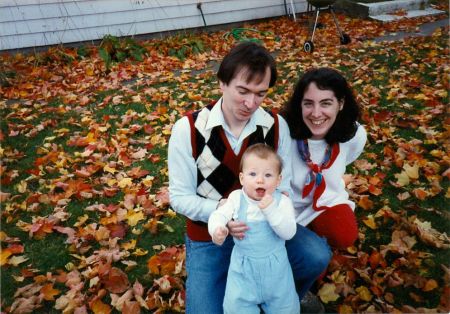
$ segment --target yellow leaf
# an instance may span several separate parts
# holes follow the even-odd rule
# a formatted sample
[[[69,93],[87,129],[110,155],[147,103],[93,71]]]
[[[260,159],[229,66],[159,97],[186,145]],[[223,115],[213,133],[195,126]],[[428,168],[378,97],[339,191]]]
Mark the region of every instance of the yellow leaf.
[[[148,254],[148,250],[144,250],[141,248],[139,248],[135,250],[132,254],[132,255],[139,256],[143,256]]]
[[[26,191],[27,187],[27,183],[26,181],[22,181],[16,185],[17,191],[20,193],[24,193]]]
[[[86,142],[88,143],[92,143],[96,141],[95,134],[96,133],[90,132],[89,132],[86,137]]]
[[[115,214],[110,215],[112,216],[106,217],[102,217],[99,221],[99,223],[103,225],[116,224],[118,221],[117,215]]]
[[[338,270],[331,274],[331,278],[334,283],[344,283],[346,278],[346,275],[342,273]]]
[[[29,259],[22,255],[23,256],[15,256],[11,257],[8,261],[8,264],[13,266],[17,266],[22,263],[28,260]]]
[[[124,243],[120,246],[124,249],[127,250],[134,249],[136,245],[136,239],[134,239],[129,242]]]
[[[147,187],[151,187],[153,183],[154,177],[149,175],[148,175],[142,180],[142,184],[143,184]]]
[[[417,95],[414,97],[414,99],[419,100],[428,100],[429,98],[422,93]]]
[[[338,308],[338,313],[341,314],[353,314],[354,312],[351,306],[344,304],[345,305],[340,305]]]
[[[105,172],[109,172],[109,173],[113,174],[118,171],[116,169],[109,166],[110,165],[105,165],[103,169]]]
[[[100,226],[98,230],[96,230],[94,235],[96,240],[98,241],[108,239],[110,235],[110,233],[109,229],[103,226]]]
[[[92,67],[88,66],[90,67],[86,67],[86,72],[85,70],[86,75],[91,76],[95,75],[94,74],[94,71]]]
[[[124,188],[128,186],[132,186],[132,179],[130,178],[125,178],[121,179],[118,183],[118,185],[120,188]]]
[[[131,226],[135,226],[140,220],[144,220],[145,218],[143,213],[141,212],[143,211],[134,212],[133,210],[129,210],[127,213],[127,215],[126,219],[128,220],[128,224]]]
[[[317,294],[324,303],[335,301],[339,298],[339,295],[335,293],[336,287],[334,284],[329,283],[325,283],[321,288]]]
[[[10,249],[2,249],[0,253],[0,266],[4,266],[8,261],[9,256],[13,255]]]
[[[0,241],[4,241],[8,236],[7,235],[4,231],[0,231]]]
[[[78,227],[83,225],[89,218],[90,217],[86,214],[82,216],[79,216],[77,220],[77,221],[74,225],[74,227]]]
[[[117,180],[113,178],[109,179],[105,182],[110,186],[110,187],[115,185],[117,182]]]
[[[369,301],[372,299],[372,295],[367,287],[363,286],[359,286],[361,287],[356,288],[356,291],[361,299],[368,302]]]
[[[394,175],[397,179],[397,184],[400,186],[405,186],[409,185],[410,181],[410,178],[405,171],[403,171],[399,174],[394,174]]]
[[[366,220],[365,218],[363,221],[365,225],[374,230],[377,229],[377,226],[374,218],[373,215],[369,215]]]
[[[409,178],[414,179],[418,179],[419,177],[419,166],[418,164],[414,164],[413,166],[408,165],[410,164],[405,163],[403,167],[403,168],[408,176]]]

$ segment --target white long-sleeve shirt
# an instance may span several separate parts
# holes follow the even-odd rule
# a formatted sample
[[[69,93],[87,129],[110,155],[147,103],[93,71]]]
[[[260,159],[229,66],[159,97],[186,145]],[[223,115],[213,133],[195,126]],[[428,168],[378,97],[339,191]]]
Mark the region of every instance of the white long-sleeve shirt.
[[[330,168],[321,171],[326,183],[326,189],[317,201],[317,206],[334,206],[340,204],[348,204],[354,211],[355,205],[349,198],[349,194],[345,189],[345,184],[343,178],[347,165],[356,160],[362,152],[367,138],[366,130],[360,124],[354,137],[345,143],[339,143],[340,152],[336,159]],[[292,191],[292,198],[296,214],[296,221],[305,227],[323,211],[315,211],[312,207],[314,190],[306,197],[302,199],[302,193],[306,179],[310,170],[306,164],[299,155],[296,140],[292,140],[291,144],[292,160],[292,169],[291,173],[292,177],[291,185]],[[314,163],[319,165],[323,160],[327,145],[326,140],[314,140],[308,139],[308,143],[311,159]]]
[[[207,222],[210,215],[217,207],[218,201],[201,197],[197,195],[197,166],[192,154],[190,125],[187,117],[183,117],[176,122],[172,129],[172,133],[169,142],[168,152],[169,186],[170,200],[172,208],[179,213],[195,221],[200,221]],[[261,125],[265,122],[264,115],[269,114],[260,108],[254,113],[244,128],[239,137],[235,137],[231,132],[225,121],[221,108],[222,98],[212,109],[208,119],[208,127],[222,126],[225,132],[228,141],[235,154],[238,154],[245,139],[256,130],[257,125]],[[286,121],[278,115],[279,127],[278,154],[282,157],[283,163],[282,181],[279,190],[291,194],[289,182],[290,180],[290,147],[291,141],[288,127]]]
[[[274,200],[269,206],[264,209],[260,209],[258,206],[258,202],[249,198],[243,190],[234,190],[229,196],[226,202],[211,214],[208,221],[208,231],[212,237],[215,230],[220,226],[226,227],[226,224],[232,219],[240,218],[237,215],[240,205],[241,197],[242,192],[244,196],[244,200],[248,203],[247,214],[247,221],[261,221],[266,220],[277,235],[284,240],[289,240],[296,234],[296,225],[292,201],[286,196],[282,194],[279,204]]]

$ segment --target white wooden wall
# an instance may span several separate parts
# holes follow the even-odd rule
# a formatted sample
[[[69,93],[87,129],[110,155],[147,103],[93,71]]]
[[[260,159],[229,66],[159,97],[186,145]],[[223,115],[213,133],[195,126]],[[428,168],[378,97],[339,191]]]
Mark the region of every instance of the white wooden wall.
[[[164,31],[186,29],[205,26],[202,17],[197,5],[200,1],[207,26],[285,15],[284,0],[0,0],[0,50],[3,50],[87,41],[100,39],[105,35],[126,36],[160,32]],[[305,12],[307,5],[306,0],[293,0],[295,12]],[[290,0],[286,1],[290,8]]]

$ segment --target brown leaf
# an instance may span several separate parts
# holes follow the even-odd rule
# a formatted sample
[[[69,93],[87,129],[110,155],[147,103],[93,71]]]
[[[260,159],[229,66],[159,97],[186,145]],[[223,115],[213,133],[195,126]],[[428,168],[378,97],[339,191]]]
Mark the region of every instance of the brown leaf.
[[[127,275],[121,270],[120,269],[112,266],[108,273],[102,280],[103,283],[105,288],[109,291],[113,293],[122,293],[128,289],[130,285],[128,279]]]
[[[122,310],[122,314],[140,314],[140,305],[138,302],[134,301],[126,301],[123,306]]]

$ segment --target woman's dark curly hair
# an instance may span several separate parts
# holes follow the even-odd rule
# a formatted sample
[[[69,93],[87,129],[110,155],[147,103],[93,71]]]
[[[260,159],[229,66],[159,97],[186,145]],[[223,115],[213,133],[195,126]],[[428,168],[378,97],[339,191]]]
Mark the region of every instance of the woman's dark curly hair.
[[[332,90],[338,101],[344,100],[343,109],[339,111],[335,121],[325,137],[326,143],[331,144],[339,142],[343,143],[351,139],[355,134],[357,129],[357,125],[356,121],[360,118],[360,110],[352,91],[345,78],[336,70],[329,68],[316,68],[306,72],[299,80],[296,85],[291,99],[285,105],[281,113],[287,122],[289,127],[292,139],[306,139],[312,136],[311,132],[304,122],[302,116],[302,108],[301,104],[306,90],[313,81],[320,90]]]

